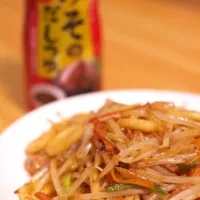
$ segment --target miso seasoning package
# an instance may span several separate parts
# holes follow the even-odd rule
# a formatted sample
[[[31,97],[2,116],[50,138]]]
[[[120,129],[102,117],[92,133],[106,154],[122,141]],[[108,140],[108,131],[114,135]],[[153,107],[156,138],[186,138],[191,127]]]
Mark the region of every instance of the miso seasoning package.
[[[100,89],[100,69],[101,47],[98,10],[97,0],[27,0],[26,5],[25,39],[25,60],[27,91],[27,101],[29,109],[35,108],[49,102],[82,93],[96,91]]]

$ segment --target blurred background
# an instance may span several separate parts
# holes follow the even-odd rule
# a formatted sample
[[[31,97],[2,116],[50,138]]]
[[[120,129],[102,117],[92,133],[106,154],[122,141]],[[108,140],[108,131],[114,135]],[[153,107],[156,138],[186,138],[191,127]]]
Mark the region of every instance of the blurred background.
[[[112,89],[135,88],[145,88],[166,89],[193,92],[200,92],[200,86],[199,82],[200,76],[200,28],[199,24],[200,18],[200,0],[105,0],[100,0],[100,10],[102,21],[103,41],[102,78],[103,90]],[[20,0],[0,0],[0,18],[1,22],[0,35],[0,131],[16,119],[26,113],[24,89],[25,87],[22,48],[22,35],[24,8],[24,1]]]

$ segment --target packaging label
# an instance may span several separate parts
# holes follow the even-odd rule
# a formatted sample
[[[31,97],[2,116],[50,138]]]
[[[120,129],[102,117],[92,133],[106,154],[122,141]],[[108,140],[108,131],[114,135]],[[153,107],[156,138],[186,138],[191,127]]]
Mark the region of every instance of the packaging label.
[[[38,3],[39,13],[39,21],[38,28],[39,26],[38,35],[39,35],[38,42],[38,73],[41,77],[48,78],[55,78],[59,72],[65,68],[71,63],[81,57],[83,60],[90,61],[94,57],[92,47],[92,43],[90,31],[88,13],[89,8],[88,0],[73,0],[69,1],[52,1],[52,3]]]
[[[27,102],[30,109],[37,107],[49,102],[77,94],[99,90],[100,86],[100,40],[99,21],[97,9],[97,0],[41,0],[35,1],[31,0],[27,0],[27,5],[25,29],[25,59],[27,82]]]

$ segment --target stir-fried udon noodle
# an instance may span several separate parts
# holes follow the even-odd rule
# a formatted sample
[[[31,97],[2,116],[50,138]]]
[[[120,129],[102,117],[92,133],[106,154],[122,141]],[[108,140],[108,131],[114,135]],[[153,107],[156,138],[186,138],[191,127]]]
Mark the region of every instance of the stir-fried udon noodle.
[[[191,200],[200,198],[200,112],[187,110],[181,107],[176,107],[173,103],[165,102],[160,102],[148,103],[144,105],[127,105],[121,104],[108,100],[102,108],[96,112],[75,115],[68,119],[64,119],[59,123],[52,123],[51,129],[27,146],[26,151],[27,157],[25,163],[25,168],[31,176],[31,180],[17,191],[21,200],[99,200],[168,200]]]

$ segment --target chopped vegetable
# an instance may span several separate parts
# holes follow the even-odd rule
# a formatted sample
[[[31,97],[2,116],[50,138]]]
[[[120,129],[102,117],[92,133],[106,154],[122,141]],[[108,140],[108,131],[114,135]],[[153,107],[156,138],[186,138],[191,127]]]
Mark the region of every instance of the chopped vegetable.
[[[81,138],[83,134],[83,126],[78,124],[68,127],[60,132],[54,139],[50,141],[46,148],[46,151],[49,156],[54,156],[58,154],[62,153],[65,151]]]
[[[109,119],[119,119],[124,111],[132,110],[133,109],[137,107],[137,105],[134,105],[129,107],[125,106],[125,108],[123,105],[121,109],[118,109],[118,111],[115,111],[103,114],[100,116],[95,117],[90,120],[90,122],[94,123],[94,124],[98,123],[102,121],[105,121]]]
[[[50,170],[50,176],[55,189],[56,193],[60,195],[63,194],[63,188],[61,187],[59,178],[57,170],[56,161],[55,159],[52,159],[50,163],[50,168],[49,166]]]
[[[97,117],[94,118],[89,121],[95,124],[99,123],[100,121],[101,123],[101,118],[104,119],[108,119],[112,118],[115,119],[119,119],[121,115],[119,112],[115,112],[113,113],[105,114],[101,116]]]
[[[191,169],[197,166],[199,164],[196,162],[192,163],[185,163],[177,164],[177,165],[179,168],[179,172],[184,173],[186,173]]]
[[[91,192],[100,192],[100,186],[101,188],[100,182],[97,178],[99,174],[98,173],[97,169],[93,168],[95,169],[92,169],[92,176],[91,174],[89,179],[90,181],[90,188]]]
[[[153,189],[154,192],[160,194],[164,195],[168,195],[168,192],[167,192],[160,187],[159,186],[155,186]]]
[[[200,137],[197,137],[194,143],[195,147],[199,150],[200,150]]]
[[[87,121],[88,121],[88,120],[90,116],[90,115],[86,113],[81,113],[83,114],[78,114],[71,117],[69,120],[70,123],[74,123],[83,124]]]
[[[112,152],[114,151],[114,147],[106,138],[107,131],[106,130],[104,124],[99,123],[98,125],[97,123],[94,129],[94,133],[98,135],[96,138],[98,139],[99,138],[102,140],[105,146],[105,150],[108,152]]]
[[[113,192],[123,190],[134,188],[142,188],[141,186],[133,184],[113,184],[106,186],[105,189],[107,192]],[[155,186],[152,188],[153,192],[164,195],[167,195],[168,193],[160,187],[159,186]]]
[[[42,200],[51,200],[53,199],[49,196],[41,192],[39,192],[34,195],[34,196],[39,199]]]
[[[68,190],[71,184],[71,176],[72,175],[68,174],[64,176],[62,180],[62,185],[63,187],[65,192]]]
[[[190,169],[190,171],[189,175],[192,176],[200,176],[200,165],[198,165],[195,167]]]
[[[109,126],[110,126],[111,129],[115,136],[119,138],[119,140],[123,141],[121,142],[129,141],[129,139],[127,137],[116,122],[112,119],[111,119],[107,121]]]
[[[56,192],[55,191],[53,184],[51,182],[49,183],[48,183],[45,185],[43,187],[41,191],[41,192],[45,194],[50,195]]]
[[[134,188],[140,188],[140,186],[133,184],[112,184],[105,187],[105,189],[106,191],[111,192],[123,190]]]
[[[122,179],[117,177],[115,173],[114,169],[112,169],[111,173],[113,180],[117,182],[118,183],[129,184],[133,184],[141,186],[148,188],[152,188],[151,189],[155,186],[155,183],[153,181],[139,178],[140,177],[135,176],[132,174],[131,173],[131,172],[127,170],[126,173],[127,171],[127,175],[130,175],[128,176],[132,178],[126,179]],[[124,168],[124,174],[125,172],[126,168],[125,170]]]
[[[125,199],[121,196],[117,197],[115,197],[114,200],[123,200]]]
[[[118,122],[118,123],[120,127],[133,129],[140,130],[146,132],[158,131],[159,130],[159,126],[156,122],[148,120],[139,119],[132,117],[133,118],[124,119],[120,119]]]
[[[179,117],[183,117],[196,121],[200,122],[200,113],[195,111],[182,110],[178,109],[169,109],[167,113],[171,115],[177,116]]]
[[[108,184],[110,185],[111,184],[115,184],[117,182],[115,181],[114,181],[111,175],[112,174],[107,174],[106,179]]]

